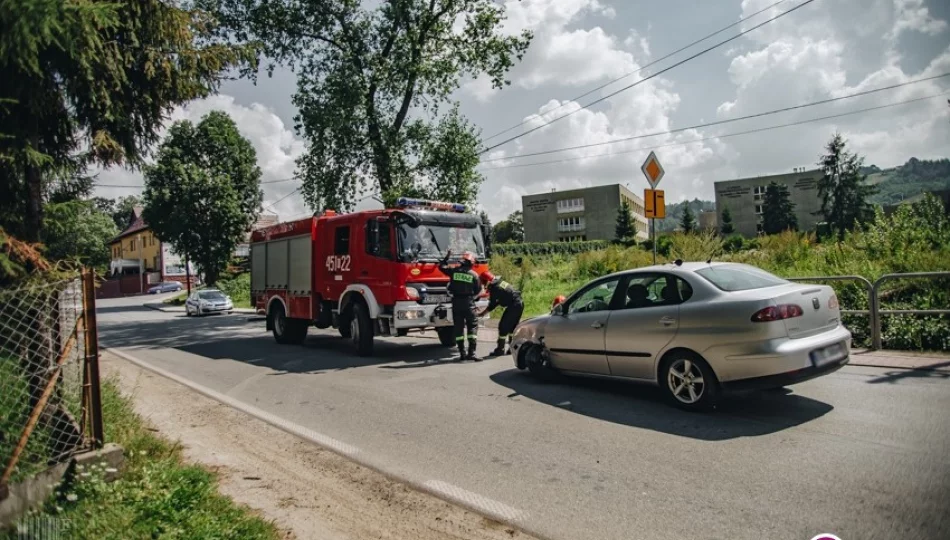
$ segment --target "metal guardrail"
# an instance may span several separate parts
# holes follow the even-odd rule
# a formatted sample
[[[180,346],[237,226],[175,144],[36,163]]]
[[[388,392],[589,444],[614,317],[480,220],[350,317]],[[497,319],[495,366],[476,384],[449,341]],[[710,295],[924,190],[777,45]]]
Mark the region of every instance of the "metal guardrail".
[[[869,315],[870,323],[870,329],[873,351],[882,349],[881,320],[881,315],[950,315],[950,309],[918,310],[914,309],[902,310],[880,310],[880,287],[882,283],[902,279],[929,279],[950,278],[950,271],[942,271],[940,272],[899,273],[885,275],[873,282],[861,276],[852,275],[840,276],[819,276],[788,278],[788,281],[799,282],[848,281],[862,283],[867,290],[869,309],[865,310],[840,310],[846,314],[864,314]]]
[[[950,278],[950,271],[943,271],[939,272],[929,272],[907,273],[888,274],[881,277],[873,284],[872,295],[874,302],[871,307],[877,314],[875,318],[876,319],[872,333],[872,349],[879,350],[882,348],[882,342],[880,318],[880,314],[891,315],[899,314],[922,315],[939,315],[950,314],[950,310],[881,310],[879,294],[881,284],[887,281],[892,281],[902,279],[929,279]]]

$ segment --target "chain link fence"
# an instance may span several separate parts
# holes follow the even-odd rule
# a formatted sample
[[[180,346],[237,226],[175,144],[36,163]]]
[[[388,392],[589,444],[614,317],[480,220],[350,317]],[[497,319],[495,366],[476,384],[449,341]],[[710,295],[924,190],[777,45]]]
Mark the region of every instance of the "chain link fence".
[[[95,328],[94,275],[89,271],[72,278],[0,289],[0,469],[0,499],[10,485],[69,459],[76,452],[100,446],[102,438],[101,411],[98,389],[98,349]]]

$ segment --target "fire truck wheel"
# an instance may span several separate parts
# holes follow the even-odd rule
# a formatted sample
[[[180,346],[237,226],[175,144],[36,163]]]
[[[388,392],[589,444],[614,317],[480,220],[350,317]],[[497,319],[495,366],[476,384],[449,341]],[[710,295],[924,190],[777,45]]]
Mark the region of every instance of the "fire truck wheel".
[[[361,303],[357,302],[352,305],[352,317],[350,321],[350,333],[352,341],[357,350],[358,356],[368,356],[372,354],[373,350],[373,326],[368,314],[368,309]]]
[[[307,322],[300,320],[287,318],[282,305],[276,305],[272,311],[271,315],[272,319],[273,334],[276,342],[282,344],[300,344],[305,340],[308,328]]]
[[[450,347],[455,346],[456,342],[453,327],[439,327],[437,331],[440,342],[443,346]]]

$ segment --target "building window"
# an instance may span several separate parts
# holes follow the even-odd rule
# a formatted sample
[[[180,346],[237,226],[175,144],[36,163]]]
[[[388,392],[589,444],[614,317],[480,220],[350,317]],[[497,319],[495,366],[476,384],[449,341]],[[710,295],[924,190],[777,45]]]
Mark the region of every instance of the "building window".
[[[763,205],[758,204],[756,205],[755,206],[755,214],[758,215],[762,215],[763,213]]]
[[[764,231],[763,227],[763,223],[760,222],[756,224],[756,230],[757,234],[761,235]]]
[[[575,198],[573,199],[557,200],[557,213],[578,212],[584,211],[584,198]]]
[[[754,200],[763,200],[766,190],[766,186],[755,186],[753,190]]]
[[[585,222],[584,217],[580,216],[573,216],[575,217],[563,218],[558,219],[558,232],[571,232],[584,230],[585,226]]]

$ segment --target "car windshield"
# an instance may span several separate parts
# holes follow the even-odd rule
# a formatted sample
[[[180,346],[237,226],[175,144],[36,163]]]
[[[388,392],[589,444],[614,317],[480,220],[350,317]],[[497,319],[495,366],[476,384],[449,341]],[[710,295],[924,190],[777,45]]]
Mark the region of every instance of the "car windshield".
[[[695,272],[721,290],[731,292],[771,287],[785,284],[790,282],[762,270],[753,267],[741,265],[718,265],[698,270]]]
[[[414,226],[408,223],[398,225],[399,251],[401,256],[405,258],[431,259],[435,260],[442,259],[450,249],[454,254],[459,255],[466,251],[470,251],[480,258],[485,258],[485,248],[482,236],[481,229],[473,225],[469,227],[431,224],[423,223]]]
[[[218,291],[203,291],[198,293],[198,298],[205,300],[222,300],[226,297],[222,292]]]

